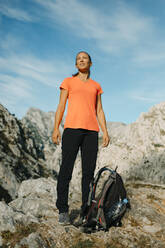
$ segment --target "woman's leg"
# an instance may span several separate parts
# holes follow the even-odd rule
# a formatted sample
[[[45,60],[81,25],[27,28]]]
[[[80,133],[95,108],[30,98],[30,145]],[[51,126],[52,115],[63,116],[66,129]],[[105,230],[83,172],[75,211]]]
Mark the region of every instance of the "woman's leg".
[[[68,204],[68,200],[69,184],[72,177],[72,175],[74,164],[79,148],[82,138],[82,137],[79,130],[68,128],[64,130],[62,138],[62,163],[60,167],[59,176],[58,174],[57,191],[57,198],[56,205],[59,210],[59,213],[63,213],[68,212],[69,207]]]
[[[73,151],[63,150],[62,153],[62,162],[59,173],[58,177],[57,188],[57,200],[56,205],[59,210],[59,214],[60,213],[68,212],[69,207],[68,204],[68,200],[69,184],[72,177],[72,175],[74,164],[77,154],[78,151],[77,150]]]
[[[83,142],[81,146],[82,166],[82,215],[84,214],[85,216],[87,209],[87,204],[89,192],[89,188],[91,180],[93,179],[94,173],[96,166],[97,155],[98,149],[98,132],[94,131],[87,130],[83,140]]]

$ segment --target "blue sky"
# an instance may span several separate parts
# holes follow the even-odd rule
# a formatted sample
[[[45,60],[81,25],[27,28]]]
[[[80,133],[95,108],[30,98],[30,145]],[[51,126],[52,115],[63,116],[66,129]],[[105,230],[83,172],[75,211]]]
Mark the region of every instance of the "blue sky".
[[[44,111],[55,111],[57,107],[59,98],[59,86],[65,77],[69,76],[76,71],[75,64],[75,57],[77,53],[82,50],[86,51],[91,55],[93,63],[91,70],[91,77],[100,83],[103,89],[104,93],[102,97],[103,106],[107,121],[118,121],[128,123],[134,122],[139,116],[141,112],[146,112],[152,106],[164,100],[165,92],[165,17],[165,0],[101,0],[30,0],[0,0],[0,102],[19,118],[22,118],[30,107],[38,108]]]

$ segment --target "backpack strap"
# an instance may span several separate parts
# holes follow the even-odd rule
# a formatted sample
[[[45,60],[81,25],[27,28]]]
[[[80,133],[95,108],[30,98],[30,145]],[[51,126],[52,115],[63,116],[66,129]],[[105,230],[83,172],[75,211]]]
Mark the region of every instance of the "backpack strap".
[[[90,189],[88,199],[87,205],[90,206],[92,201],[95,201],[95,195],[96,187],[101,175],[104,171],[109,171],[110,173],[111,174],[115,172],[116,171],[111,170],[111,169],[106,167],[102,167],[97,173],[95,177],[91,183],[90,184]]]
[[[97,173],[94,179],[94,182],[96,185],[101,175],[104,171],[110,171],[108,172],[113,173],[113,170],[109,169],[111,168],[106,167],[102,167]]]
[[[113,172],[110,176],[105,185],[102,192],[102,195],[99,201],[98,208],[102,208],[103,207],[103,203],[105,198],[105,196],[107,192],[107,191],[111,185],[116,179],[116,172]]]
[[[105,230],[106,228],[106,222],[104,214],[103,205],[106,194],[109,188],[116,179],[116,173],[117,172],[113,171],[110,176],[103,189],[101,198],[100,199],[98,205],[98,211],[96,219],[97,219],[97,223],[101,224],[104,228]]]

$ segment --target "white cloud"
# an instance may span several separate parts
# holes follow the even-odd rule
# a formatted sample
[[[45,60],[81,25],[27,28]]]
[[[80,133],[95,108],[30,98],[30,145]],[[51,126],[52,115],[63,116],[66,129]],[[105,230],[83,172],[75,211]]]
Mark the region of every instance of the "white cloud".
[[[145,48],[147,49],[141,48],[138,52],[137,50],[136,55],[133,60],[137,63],[142,66],[150,66],[154,65],[158,66],[162,63],[164,63],[165,59],[165,48],[164,44],[163,46],[159,43],[158,47],[155,50],[155,45],[151,46],[150,45],[150,49]]]
[[[58,0],[57,1],[47,0],[49,1],[36,0],[39,4],[45,8],[45,14],[50,21],[50,19],[54,22],[58,22],[63,26],[65,25],[74,30],[79,31],[73,34],[78,35],[87,38],[99,38],[105,35],[106,35],[107,31],[108,30],[100,29],[100,20],[105,17],[100,13],[100,12],[93,8],[79,1],[73,0],[67,0],[62,1]],[[99,15],[101,15],[99,20],[98,17]]]
[[[126,92],[125,96],[129,99],[133,99],[138,101],[136,102],[147,104],[155,104],[165,100],[165,89],[164,82],[165,74],[164,67],[157,66],[159,67],[157,68],[146,68],[141,70],[141,68],[133,73],[134,77],[132,77],[130,82],[130,86],[129,90],[127,87]]]
[[[36,104],[38,99],[40,105],[41,103],[37,92],[42,91],[40,97],[42,97],[44,87],[49,92],[56,91],[58,89],[61,82],[61,78],[63,78],[69,74],[71,75],[73,69],[65,62],[59,60],[47,61],[44,59],[40,59],[31,54],[27,55],[25,54],[19,55],[19,53],[13,53],[10,49],[6,49],[6,57],[0,57],[0,102],[11,111],[16,114],[20,117],[25,114],[26,108]],[[57,93],[55,92],[55,96]]]
[[[25,80],[21,78],[7,75],[3,74],[0,74],[0,89],[1,87],[0,96],[0,102],[8,108],[9,108],[13,111],[15,110],[16,106],[20,108],[21,106],[21,102],[24,101],[28,100],[30,103],[33,99],[32,88],[30,84]]]
[[[1,36],[0,45],[0,49],[3,49],[1,50],[8,54],[11,53],[15,52],[13,51],[18,51],[22,45],[22,41],[16,37],[9,33],[4,35],[3,34],[3,39]]]
[[[66,72],[68,69],[66,65],[59,61],[58,62],[58,67],[56,61],[49,62],[43,61],[37,58],[28,56],[30,57],[25,56],[19,57],[17,55],[13,55],[5,58],[0,57],[0,102],[12,112],[17,114],[18,118],[24,115],[27,108],[37,103],[38,95],[37,91],[35,89],[39,88],[39,91],[43,92],[43,88],[46,87],[48,92],[54,91],[58,88],[61,82],[61,78],[63,78],[63,70]],[[41,99],[39,99],[39,104],[41,104]],[[41,98],[43,93],[42,92],[40,96]]]
[[[39,59],[31,55],[28,56],[26,55],[19,56],[15,54],[14,54],[7,57],[0,57],[0,70],[9,74],[11,73],[18,77],[20,77],[27,80],[31,82],[45,85],[53,87],[58,87],[60,80],[64,75],[64,71],[66,73],[65,74],[70,72],[71,74],[71,68],[61,61],[47,61]],[[0,75],[0,79],[1,81],[1,77]]]
[[[59,86],[61,82],[61,78],[67,76],[72,73],[72,67],[68,61],[63,61],[58,58],[52,59],[39,58],[33,54],[28,53],[24,45],[24,41],[13,35],[8,34],[3,36],[0,43],[0,49],[2,52],[0,58],[0,102],[8,108],[19,115],[25,113],[25,108],[32,105],[33,103],[36,104],[38,96],[38,88],[43,94],[44,88],[48,92],[56,91]]]
[[[29,92],[33,89],[32,88],[28,83],[27,81],[17,77],[1,74],[0,76],[1,92],[3,92],[5,97],[10,94],[12,93],[15,97],[25,98],[29,98],[31,97],[31,93]]]
[[[16,19],[20,21],[24,21],[29,22],[33,21],[33,19],[28,13],[21,9],[16,8],[12,6],[12,7],[6,4],[7,3],[3,4],[1,2],[0,7],[0,12],[1,14],[6,16],[10,18]]]
[[[165,100],[165,89],[163,88],[161,88],[161,84],[156,85],[158,86],[153,87],[152,85],[148,85],[148,87],[144,86],[140,86],[139,88],[135,89],[134,90],[129,92],[128,94],[130,98],[143,102],[149,103],[153,104],[158,103]]]
[[[152,103],[164,101],[161,99],[164,99],[160,97],[156,98],[152,96],[150,97],[142,96],[138,96],[136,95],[131,97],[135,98],[134,99],[145,102]]]
[[[80,1],[76,0],[59,0],[55,1],[51,0],[44,1],[40,0],[36,0],[39,4],[45,8],[45,15],[47,12],[47,18],[53,22],[58,23],[73,30],[73,35],[77,35],[84,38],[91,39],[95,39],[99,47],[104,50],[111,53],[120,51],[124,48],[129,48],[129,46],[136,46],[139,42],[143,42],[144,38],[145,37],[149,36],[153,33],[154,27],[152,19],[146,17],[139,13],[134,9],[129,7],[125,4],[119,4],[114,11],[110,11],[109,15],[105,14],[100,10],[95,8]]]
[[[41,0],[32,0],[32,10],[25,10],[16,8],[13,4],[12,8],[9,2],[2,4],[0,4],[0,12],[12,18],[23,21],[40,21],[47,24],[56,29],[58,24],[63,29],[71,30],[73,36],[77,36],[86,39],[86,41],[93,39],[94,45],[107,53],[118,55],[127,55],[133,63],[135,63],[144,66],[151,62],[154,63],[164,60],[165,48],[162,54],[161,44],[164,43],[164,38],[158,33],[156,25],[156,19],[150,16],[144,15],[143,12],[134,7],[127,4],[123,1],[116,1],[116,2],[112,9],[111,3],[107,3],[107,10],[105,14],[97,5],[95,6],[89,2],[89,4],[79,0],[49,0],[45,1]],[[155,48],[159,46],[159,49]]]
[[[42,5],[42,11],[49,25],[56,27],[58,23],[62,28],[66,28],[72,31],[72,35],[85,38],[87,42],[92,39],[95,46],[100,48],[104,52],[114,55],[124,56],[126,55],[130,62],[140,66],[156,65],[156,63],[164,61],[165,53],[165,49],[163,46],[165,37],[159,32],[160,28],[157,27],[158,23],[157,24],[158,19],[145,14],[141,11],[131,5],[126,4],[124,1],[116,1],[116,5],[111,8],[111,3],[107,3],[107,9],[106,13],[93,4],[91,5],[79,0],[55,0],[57,1],[50,0],[44,1],[40,0],[36,0],[35,3],[38,3],[41,8]]]
[[[0,4],[0,9],[1,13],[13,18],[24,21],[40,21],[46,23],[52,27],[57,28],[57,25],[60,25],[62,29],[68,28],[72,31],[72,35],[84,38],[88,40],[93,39],[95,46],[97,46],[102,50],[108,53],[118,55],[125,54],[129,55],[130,59],[135,63],[144,65],[148,63],[148,61],[156,61],[164,59],[161,53],[161,50],[154,52],[157,44],[164,43],[164,38],[162,37],[158,38],[157,36],[155,19],[143,14],[135,8],[129,6],[123,1],[116,1],[116,5],[111,10],[111,3],[107,3],[107,9],[106,14],[96,6],[85,3],[79,0],[49,0],[45,1],[41,0],[33,0],[33,9],[31,10],[31,14],[24,10],[9,6],[9,4]]]

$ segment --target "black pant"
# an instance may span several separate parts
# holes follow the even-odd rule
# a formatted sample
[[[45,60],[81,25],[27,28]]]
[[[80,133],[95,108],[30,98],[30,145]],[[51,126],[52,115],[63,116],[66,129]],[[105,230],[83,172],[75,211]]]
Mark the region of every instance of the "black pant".
[[[98,132],[84,129],[76,129],[66,128],[63,133],[62,140],[62,162],[59,173],[58,177],[57,190],[57,200],[56,205],[60,213],[67,212],[69,208],[68,201],[69,183],[72,177],[72,175],[74,164],[79,148],[81,149],[82,171],[82,213],[84,213],[86,209],[88,199],[89,191],[89,186],[92,179],[93,178],[96,165],[97,154],[98,148]]]

